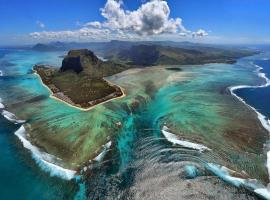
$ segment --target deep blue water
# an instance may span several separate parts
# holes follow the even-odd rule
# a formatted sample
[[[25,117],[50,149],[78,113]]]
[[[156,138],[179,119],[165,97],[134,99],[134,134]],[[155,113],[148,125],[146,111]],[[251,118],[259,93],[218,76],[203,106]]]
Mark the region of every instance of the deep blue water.
[[[20,199],[20,197],[25,197],[22,199],[42,199],[44,200],[51,199],[52,196],[62,199],[72,194],[72,189],[68,191],[68,187],[66,187],[66,183],[62,180],[57,178],[48,177],[47,174],[43,173],[38,169],[33,161],[27,154],[17,139],[13,134],[18,127],[8,122],[2,117],[0,117],[0,147],[1,151],[0,162],[1,163],[0,168],[1,173],[0,184],[1,191],[0,195],[0,199]],[[42,197],[40,194],[42,191]]]
[[[3,58],[6,54],[10,52],[9,50],[0,50],[0,58]]]
[[[250,105],[257,109],[257,110],[268,118],[270,118],[270,87],[268,86],[269,87],[259,88],[246,88],[235,91],[236,94],[242,98]],[[268,78],[270,77],[270,60],[258,60],[253,63],[263,68],[261,71],[261,72],[265,73]],[[265,84],[265,80],[263,78],[261,84]]]
[[[268,78],[269,76],[270,78],[270,59],[266,60],[259,60],[254,63],[257,64],[257,65],[262,67],[263,69],[260,71],[266,74]]]

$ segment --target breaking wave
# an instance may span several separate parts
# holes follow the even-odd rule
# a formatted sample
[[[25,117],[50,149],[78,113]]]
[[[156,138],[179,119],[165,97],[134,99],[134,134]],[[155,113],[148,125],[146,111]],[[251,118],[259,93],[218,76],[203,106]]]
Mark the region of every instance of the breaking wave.
[[[43,170],[47,172],[52,176],[57,176],[64,179],[69,180],[70,180],[75,177],[76,171],[64,168],[52,163],[55,162],[60,159],[56,157],[45,152],[43,152],[37,147],[31,144],[31,142],[26,139],[26,131],[24,125],[22,125],[15,133],[15,134],[20,140],[25,148],[31,151],[32,155],[32,156],[36,162]]]
[[[2,101],[2,98],[0,98],[0,109],[4,109],[5,107]]]
[[[56,157],[45,152],[43,152],[37,147],[31,144],[31,142],[27,140],[26,135],[26,131],[24,125],[20,125],[22,126],[15,132],[15,135],[19,138],[23,145],[26,149],[30,150],[32,156],[38,165],[41,169],[47,172],[52,176],[56,176],[67,180],[70,180],[75,177],[76,171],[64,168],[59,165],[58,165],[54,163],[59,163],[60,159]],[[6,110],[4,110],[5,106],[2,102],[2,98],[0,98],[0,110],[2,110],[1,114],[4,117],[9,121],[15,124],[23,124],[27,121],[25,120],[18,119],[16,115]]]
[[[3,110],[1,114],[8,120],[14,123],[15,124],[20,124],[25,123],[25,120],[21,120],[16,117],[16,115],[8,111],[4,110]],[[1,105],[4,105],[2,104],[0,104],[0,109],[1,107]],[[4,106],[3,107],[4,109]]]
[[[184,140],[180,140],[175,134],[171,133],[168,131],[168,127],[164,126],[163,125],[162,132],[163,134],[168,141],[174,144],[180,145],[180,146],[188,148],[197,150],[201,152],[205,151],[207,150],[209,151],[212,150],[207,147],[201,144],[199,144]]]
[[[264,88],[270,86],[270,80],[266,75],[265,73],[261,72],[263,68],[255,64],[253,65],[257,68],[255,71],[259,77],[260,77],[265,80],[265,83],[257,86],[243,85],[234,86],[229,88],[231,94],[234,96],[252,110],[256,113],[259,120],[264,128],[270,133],[270,120],[264,115],[257,110],[257,109],[250,105],[242,98],[235,93],[236,90],[246,88]],[[253,191],[260,196],[266,199],[270,199],[270,188],[266,188],[265,186],[254,186]],[[240,184],[245,185],[247,186],[247,182],[246,180],[238,178],[234,180],[230,180],[235,184]],[[267,154],[267,165],[268,173],[270,176],[270,151],[268,151]],[[222,177],[226,179],[231,179],[231,176],[227,175]],[[251,184],[248,184],[249,188]],[[224,175],[224,171],[223,174]]]
[[[97,156],[93,159],[98,162],[102,161],[107,152],[111,146],[112,142],[110,141],[104,145],[103,148],[102,152]]]
[[[219,177],[226,182],[227,182],[237,187],[244,187],[250,191],[255,193],[259,196],[265,199],[270,200],[270,188],[266,187],[257,180],[255,179],[245,178],[238,175],[239,177],[234,176],[231,174],[236,173],[238,173],[234,171],[229,169],[226,167],[211,163],[207,163],[206,166],[206,168],[214,174]]]

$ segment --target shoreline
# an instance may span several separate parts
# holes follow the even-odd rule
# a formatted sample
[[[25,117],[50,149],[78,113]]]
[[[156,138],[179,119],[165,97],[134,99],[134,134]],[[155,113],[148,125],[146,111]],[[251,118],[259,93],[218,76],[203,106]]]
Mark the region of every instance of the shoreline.
[[[270,134],[270,121],[266,116],[261,113],[254,107],[250,105],[241,97],[237,95],[234,91],[239,89],[250,88],[264,88],[270,86],[270,80],[267,76],[266,78],[266,74],[262,72],[260,72],[263,68],[257,65],[253,62],[250,64],[253,64],[257,69],[254,71],[257,73],[258,77],[263,78],[266,82],[265,84],[259,85],[258,86],[244,85],[233,86],[229,87],[230,92],[232,96],[236,97],[238,100],[244,104],[253,111],[257,114],[257,118],[260,122],[263,128]],[[268,171],[269,179],[270,181],[270,150],[269,148],[265,150],[267,151],[266,157],[267,155],[266,166]]]
[[[96,106],[101,105],[115,99],[122,98],[126,96],[126,95],[123,88],[122,87],[117,85],[110,82],[105,78],[102,78],[111,86],[115,86],[119,88],[122,94],[121,96],[111,98],[105,101],[103,101],[94,105],[90,106],[89,108],[85,108],[79,107],[75,105],[73,105],[55,96],[51,89],[44,83],[41,77],[37,72],[37,71],[32,68],[32,71],[33,69],[35,75],[38,76],[39,79],[41,84],[46,87],[49,91],[50,92],[50,96],[49,97],[62,103],[64,103],[69,106],[73,108],[77,109],[81,111],[89,111],[95,108]]]

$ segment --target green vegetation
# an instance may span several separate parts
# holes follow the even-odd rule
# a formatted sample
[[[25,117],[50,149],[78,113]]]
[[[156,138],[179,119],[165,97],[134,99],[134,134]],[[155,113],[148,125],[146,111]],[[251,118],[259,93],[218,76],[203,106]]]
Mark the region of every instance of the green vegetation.
[[[53,97],[54,96],[72,105],[83,108],[88,108],[99,103],[106,101],[113,98],[118,97],[123,95],[121,89],[116,86],[110,84],[102,78],[120,72],[127,68],[122,65],[111,63],[113,62],[104,62],[100,60],[95,56],[93,52],[85,49],[80,50],[74,50],[70,51],[64,59],[60,70],[53,68],[49,66],[40,65],[36,65],[34,69],[40,76],[44,84],[48,86],[53,93]]]
[[[224,48],[210,47],[203,47],[199,46],[195,47],[182,48],[169,46],[153,45],[136,45],[126,49],[119,49],[119,51],[114,51],[114,55],[110,54],[109,58],[113,59],[118,62],[125,63],[131,65],[141,65],[145,66],[158,65],[188,65],[195,64],[218,63],[234,63],[236,59],[241,57],[253,55],[256,52],[254,51],[243,49]]]
[[[89,77],[89,76],[82,74],[76,74],[71,72],[67,72],[61,73],[58,72],[52,79],[52,83],[61,91],[66,95],[71,98],[74,103],[77,104],[82,104],[86,102],[91,101],[102,98],[116,91],[116,89],[112,86],[110,86],[107,82],[102,79],[94,79]],[[71,83],[70,79],[71,81],[72,79],[72,85]]]

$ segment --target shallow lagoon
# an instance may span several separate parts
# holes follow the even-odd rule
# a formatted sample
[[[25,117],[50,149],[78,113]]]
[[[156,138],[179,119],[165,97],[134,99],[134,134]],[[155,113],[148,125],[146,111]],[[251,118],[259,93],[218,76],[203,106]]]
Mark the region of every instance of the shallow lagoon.
[[[125,180],[122,186],[116,183],[114,187],[116,193],[120,193],[130,188],[132,184],[141,184],[138,180],[141,174],[137,172],[147,170],[146,166],[157,166],[172,163],[179,163],[178,170],[185,168],[184,162],[198,166],[205,176],[205,163],[212,162],[223,165],[240,172],[244,170],[250,177],[260,179],[263,183],[268,183],[268,175],[265,165],[266,157],[263,151],[263,145],[268,138],[268,134],[261,126],[255,114],[230,94],[227,88],[234,85],[251,84],[259,84],[261,81],[254,72],[254,67],[250,62],[255,58],[246,58],[233,65],[221,64],[212,64],[201,66],[183,66],[181,71],[175,71],[167,70],[161,67],[128,70],[107,79],[123,87],[127,95],[125,98],[113,100],[105,104],[100,105],[88,112],[81,111],[49,98],[49,91],[41,85],[37,76],[29,73],[34,63],[46,63],[59,66],[63,52],[51,53],[40,53],[28,51],[14,51],[1,58],[16,64],[12,66],[0,66],[5,74],[0,80],[0,96],[9,110],[31,125],[28,129],[32,142],[46,151],[63,159],[66,167],[80,169],[90,165],[88,161],[100,153],[103,144],[111,140],[113,145],[105,158],[105,164],[97,168],[97,173],[94,178],[91,172],[86,181],[87,194],[94,197],[100,195],[93,191],[109,191],[108,185],[101,185],[103,179],[110,185],[110,180],[116,181],[115,177]],[[165,124],[172,132],[184,139],[203,144],[213,150],[202,154],[197,152],[173,146],[165,140],[160,130]],[[78,190],[77,185],[64,181],[60,188],[52,183],[49,196],[54,195],[56,191],[60,191],[59,199],[63,199],[64,191],[70,191],[69,195],[73,197]],[[39,184],[62,181],[58,178],[49,178],[32,161],[37,174],[25,175],[26,178],[40,174],[46,176],[46,180],[42,178]],[[24,150],[15,136],[11,139],[4,137],[4,141],[9,142],[6,146],[15,143],[18,149],[14,153],[15,157],[20,148],[24,153],[27,159],[31,160],[30,153]],[[14,127],[6,132],[13,135],[14,130],[19,127]],[[41,186],[40,191],[45,191]],[[170,169],[176,170],[175,166]]]

